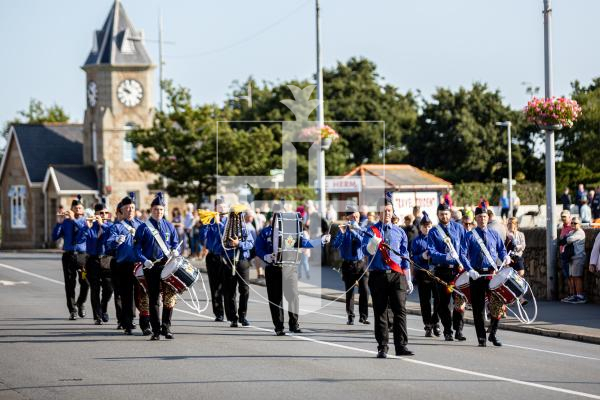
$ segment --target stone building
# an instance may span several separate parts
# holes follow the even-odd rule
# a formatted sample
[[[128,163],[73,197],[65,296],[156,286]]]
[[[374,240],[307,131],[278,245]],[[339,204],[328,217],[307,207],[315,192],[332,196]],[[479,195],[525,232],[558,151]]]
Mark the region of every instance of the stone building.
[[[101,29],[94,32],[92,48],[82,67],[86,75],[86,105],[83,124],[45,124],[41,125],[17,124],[10,127],[5,155],[0,166],[0,191],[2,248],[36,248],[48,246],[58,207],[69,206],[72,198],[79,194],[83,196],[86,209],[102,199],[111,210],[129,192],[135,192],[139,204],[149,204],[153,195],[148,186],[158,177],[141,171],[135,162],[136,150],[125,138],[127,131],[137,127],[146,128],[152,125],[154,109],[153,94],[154,66],[143,44],[143,33],[134,28],[121,3],[117,0],[113,5]]]

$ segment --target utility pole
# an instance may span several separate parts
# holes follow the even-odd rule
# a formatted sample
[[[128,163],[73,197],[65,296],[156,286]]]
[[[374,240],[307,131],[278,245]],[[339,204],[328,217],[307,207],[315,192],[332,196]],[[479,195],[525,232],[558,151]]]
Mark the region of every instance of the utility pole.
[[[316,0],[316,42],[317,78],[317,92],[318,106],[317,111],[318,129],[322,128],[324,125],[323,91],[323,76],[321,64],[320,26],[320,7],[319,0]],[[319,189],[321,213],[324,218],[326,211],[325,175],[325,148],[321,147],[318,166],[319,170]]]
[[[555,166],[555,145],[554,130],[551,126],[545,129],[546,137],[545,147],[546,147],[545,157],[546,165],[546,213],[547,217],[546,232],[546,246],[547,252],[546,256],[547,270],[547,300],[555,300],[557,297],[556,267],[557,251],[557,222],[555,209],[556,197]],[[552,13],[551,0],[544,0],[544,38],[545,72],[545,98],[551,98],[553,94],[552,79],[552,42],[551,19]]]
[[[163,92],[162,83],[164,78],[163,71],[164,66],[163,51],[163,28],[162,11],[159,10],[159,109],[162,113],[163,109]]]
[[[513,194],[512,177],[512,159],[511,140],[512,142],[511,133],[511,125],[512,125],[511,121],[505,121],[503,122],[497,122],[496,125],[498,126],[502,126],[507,128],[508,150],[508,189],[509,211],[509,217],[512,216],[513,206],[513,199],[512,192]]]

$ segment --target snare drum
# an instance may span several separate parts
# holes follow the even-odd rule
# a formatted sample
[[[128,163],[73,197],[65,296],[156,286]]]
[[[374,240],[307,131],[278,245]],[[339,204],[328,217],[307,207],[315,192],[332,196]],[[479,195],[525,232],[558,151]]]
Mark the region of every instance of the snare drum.
[[[161,280],[167,284],[177,292],[181,294],[189,288],[198,280],[200,272],[189,263],[189,261],[182,256],[177,256],[168,260],[161,273]]]
[[[295,212],[279,212],[274,214],[273,219],[272,241],[273,245],[274,264],[281,266],[297,266],[300,260],[300,248],[302,231],[301,226],[301,219],[299,214]]]
[[[526,293],[529,287],[527,281],[521,277],[511,268],[503,268],[495,275],[491,279],[489,286],[490,291],[496,294],[504,303],[509,305],[511,304]]]
[[[455,286],[457,290],[464,294],[465,298],[468,303],[471,303],[470,282],[468,271],[463,271],[457,278],[455,282]]]
[[[133,273],[140,285],[147,294],[147,286],[143,268],[143,264],[140,262],[136,262],[134,266],[134,268]]]

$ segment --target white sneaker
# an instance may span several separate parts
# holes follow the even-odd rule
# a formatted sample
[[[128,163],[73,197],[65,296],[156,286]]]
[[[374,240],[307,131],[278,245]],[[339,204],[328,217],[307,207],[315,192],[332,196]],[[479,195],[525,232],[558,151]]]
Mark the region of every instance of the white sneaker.
[[[561,302],[566,303],[572,303],[575,299],[576,296],[575,295],[571,295],[562,299]]]
[[[578,294],[572,302],[575,304],[583,304],[587,303],[587,299],[583,296],[580,296]]]

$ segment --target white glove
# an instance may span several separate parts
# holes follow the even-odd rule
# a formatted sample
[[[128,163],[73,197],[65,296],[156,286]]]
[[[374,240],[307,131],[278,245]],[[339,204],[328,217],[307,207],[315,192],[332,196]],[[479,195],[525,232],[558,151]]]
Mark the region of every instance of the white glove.
[[[322,236],[321,241],[322,245],[324,245],[330,242],[331,238],[331,236],[330,234],[326,234]]]
[[[375,255],[379,247],[380,242],[381,244],[382,239],[375,236],[373,236],[369,241],[367,245],[367,252],[372,255]]]
[[[145,260],[143,266],[144,264],[144,269],[151,269],[154,265],[152,261],[148,260]]]
[[[119,245],[123,244],[126,240],[126,236],[124,235],[121,235],[117,236],[116,242],[119,244],[117,245]]]
[[[472,269],[468,272],[470,278],[473,280],[476,280],[480,278],[480,275],[476,270]]]
[[[274,262],[274,258],[273,254],[266,254],[263,258],[263,259],[266,263],[271,264]]]
[[[176,257],[178,257],[180,254],[178,250],[175,249],[171,251],[171,256]]]
[[[407,280],[408,287],[407,290],[407,294],[409,294],[409,295],[413,292],[414,288],[414,286],[411,280]]]
[[[512,261],[511,257],[507,255],[504,260],[504,265],[509,265]]]

